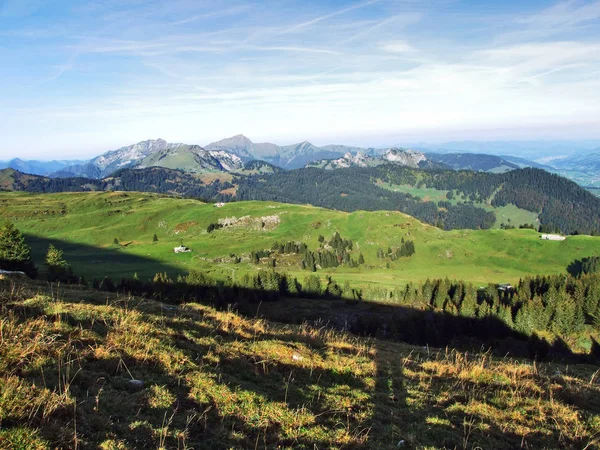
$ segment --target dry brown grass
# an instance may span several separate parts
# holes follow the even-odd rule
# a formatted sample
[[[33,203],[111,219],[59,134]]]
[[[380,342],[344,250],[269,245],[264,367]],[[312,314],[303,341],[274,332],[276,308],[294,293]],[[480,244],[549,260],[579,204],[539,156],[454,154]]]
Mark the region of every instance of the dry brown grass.
[[[600,400],[598,368],[584,365],[571,367],[495,358],[489,355],[427,349],[376,340],[361,339],[323,327],[279,325],[198,304],[174,306],[127,296],[90,291],[85,288],[0,280],[0,448],[307,448],[395,448],[401,439],[405,448],[589,448],[598,446]],[[142,386],[131,385],[132,379],[144,381]]]

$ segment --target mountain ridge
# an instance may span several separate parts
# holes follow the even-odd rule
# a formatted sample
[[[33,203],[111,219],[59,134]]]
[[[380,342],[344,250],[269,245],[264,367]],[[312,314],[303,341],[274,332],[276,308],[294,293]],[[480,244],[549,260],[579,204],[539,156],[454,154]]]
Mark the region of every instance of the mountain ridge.
[[[347,167],[352,158],[364,159],[364,163],[372,165],[377,162],[367,158],[384,158],[389,148],[362,147],[333,144],[318,146],[306,140],[295,144],[279,145],[267,142],[255,143],[245,135],[239,134],[209,144],[204,147],[194,144],[170,143],[162,139],[150,139],[109,151],[86,161],[73,160],[55,161],[25,161],[18,158],[0,163],[0,167],[11,167],[24,173],[61,178],[79,176],[101,179],[123,168],[141,168],[155,166],[185,170],[195,173],[202,173],[223,171],[232,172],[243,169],[244,164],[254,160],[260,160],[287,170],[297,169],[307,166],[332,168]],[[526,167],[536,167],[566,176],[584,186],[593,186],[600,183],[600,153],[555,157],[551,162],[544,164],[514,156],[503,156],[469,152],[449,154],[446,148],[441,154],[414,146],[413,150],[424,155],[430,161],[429,168],[438,163],[456,170],[467,170],[501,172]],[[474,144],[469,148],[490,148],[497,152],[502,149],[502,142],[483,144],[479,147]],[[457,147],[461,143],[454,143],[451,148]],[[407,159],[407,165],[413,164]]]

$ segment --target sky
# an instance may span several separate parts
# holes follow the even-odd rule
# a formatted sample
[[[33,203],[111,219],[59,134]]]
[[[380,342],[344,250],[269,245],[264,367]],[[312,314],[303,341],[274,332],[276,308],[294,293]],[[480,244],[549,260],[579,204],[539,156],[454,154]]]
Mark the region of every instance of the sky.
[[[600,1],[367,0],[363,1],[320,0],[205,1],[201,0],[0,0],[0,158],[51,159],[84,158],[150,138],[200,145],[242,133],[254,141],[287,144],[307,140],[319,145],[333,143],[370,146],[387,145],[400,141],[439,142],[446,140],[559,139],[600,138]]]

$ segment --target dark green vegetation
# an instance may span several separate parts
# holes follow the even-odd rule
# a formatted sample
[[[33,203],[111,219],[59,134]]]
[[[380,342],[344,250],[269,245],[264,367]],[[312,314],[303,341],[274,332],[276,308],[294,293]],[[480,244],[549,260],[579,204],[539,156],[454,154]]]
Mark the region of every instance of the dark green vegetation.
[[[600,442],[600,390],[597,367],[581,364],[536,363],[482,354],[410,346],[376,339],[364,340],[320,326],[286,326],[243,317],[194,302],[175,306],[137,297],[94,291],[79,287],[6,279],[0,281],[0,448],[204,449],[253,448],[309,449],[320,448],[388,449],[400,446],[404,448],[595,448]]]
[[[574,233],[590,233],[600,231],[600,200],[571,181],[538,169],[521,169],[502,174],[494,174],[464,171],[415,170],[391,165],[385,165],[369,168],[353,168],[324,171],[316,169],[304,169],[266,177],[256,176],[250,177],[239,185],[236,197],[241,200],[249,199],[272,200],[293,203],[309,203],[325,207],[348,211],[357,209],[372,210],[399,210],[428,223],[448,229],[467,228],[490,228],[496,219],[494,214],[476,205],[488,203],[496,208],[512,204],[519,208],[539,214],[539,222],[548,230],[554,230],[569,234]],[[409,194],[394,192],[385,192],[373,183],[382,182],[394,186],[421,186],[448,191],[448,202],[439,203],[425,202]],[[456,202],[455,196],[460,196],[461,200]]]
[[[15,227],[13,223],[6,221],[0,225],[0,269],[14,271],[21,271],[34,278],[37,274],[37,270],[31,256],[31,249],[26,243],[23,234]]]
[[[420,345],[451,346],[478,349],[482,344],[496,352],[534,358],[568,358],[572,360],[596,361],[600,354],[600,274],[585,274],[575,278],[562,275],[522,279],[515,288],[509,285],[490,285],[478,289],[472,284],[459,281],[441,280],[427,280],[422,284],[410,283],[403,288],[367,292],[366,298],[371,300],[368,312],[352,303],[348,305],[337,305],[329,311],[318,310],[316,318],[340,329],[350,330],[357,334],[382,337]],[[285,322],[315,318],[314,314],[300,315],[295,311],[287,317],[281,312],[294,304],[291,300],[283,304],[263,304],[264,301],[277,302],[295,297],[328,300],[363,300],[364,291],[352,287],[347,281],[342,288],[332,277],[326,277],[325,283],[316,275],[305,276],[302,282],[290,275],[266,269],[254,275],[246,275],[237,281],[217,281],[200,272],[193,271],[174,280],[164,273],[157,274],[151,282],[138,279],[121,279],[118,284],[106,277],[92,283],[97,289],[164,300],[207,302],[222,308],[234,303],[240,311],[252,316],[257,312],[256,305],[261,304],[263,315]],[[572,356],[570,348],[585,353],[580,357]],[[377,298],[385,303],[372,302]]]
[[[516,216],[515,221],[504,224],[515,226],[531,222],[536,215],[544,231],[571,234],[590,234],[600,231],[600,199],[570,181],[538,169],[524,169],[498,174],[465,171],[421,170],[387,164],[368,168],[353,167],[328,171],[314,168],[300,169],[287,172],[248,170],[249,175],[225,175],[203,182],[200,176],[162,168],[154,168],[139,170],[124,170],[102,180],[93,180],[77,178],[53,179],[24,175],[17,172],[4,173],[0,180],[0,185],[7,189],[35,192],[69,192],[87,190],[106,190],[145,191],[173,194],[216,201],[243,200],[263,200],[314,205],[346,211],[367,210],[397,210],[444,229],[484,229],[502,225],[497,216],[502,208],[513,207],[522,212],[531,212],[530,216]],[[428,195],[419,196],[415,190],[424,189],[444,195],[436,201],[429,201]]]
[[[469,153],[450,153],[446,154],[432,153],[425,154],[429,160],[435,162],[440,163],[455,170],[467,170],[500,173],[506,172],[512,170],[519,169],[521,166],[499,156],[483,154]],[[527,162],[530,164],[534,163]]]

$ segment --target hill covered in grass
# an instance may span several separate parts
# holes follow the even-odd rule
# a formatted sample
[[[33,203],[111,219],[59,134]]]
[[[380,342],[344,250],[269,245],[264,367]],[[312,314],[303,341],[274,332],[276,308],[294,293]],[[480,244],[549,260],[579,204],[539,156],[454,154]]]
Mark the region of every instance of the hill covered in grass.
[[[568,234],[594,234],[600,232],[600,199],[570,181],[539,169],[521,169],[499,174],[465,171],[413,169],[392,164],[386,164],[373,167],[351,167],[333,170],[310,168],[287,171],[270,170],[268,166],[251,163],[249,168],[237,173],[210,174],[209,178],[174,170],[156,167],[138,170],[122,170],[102,180],[78,178],[54,179],[30,176],[14,171],[0,174],[0,182],[3,189],[33,192],[63,192],[116,190],[154,192],[216,201],[245,200],[259,200],[312,205],[352,212],[359,210],[381,210],[400,211],[443,229],[483,229],[505,227],[529,226],[549,232],[560,232]]]
[[[3,278],[0,282],[0,393],[0,448],[287,448],[291,449],[346,448],[592,448],[598,444],[600,399],[597,366],[550,364],[412,346],[373,339],[368,340],[310,325],[291,326],[244,318],[231,311],[221,311],[196,303],[168,305],[151,300],[24,280]]]
[[[565,273],[566,268],[573,260],[600,254],[600,239],[588,236],[571,236],[561,242],[541,240],[538,233],[530,229],[442,231],[399,212],[382,211],[349,213],[313,207],[269,202],[233,202],[220,208],[194,200],[173,198],[150,194],[115,192],[50,194],[1,193],[0,198],[0,215],[14,223],[26,236],[38,265],[43,266],[43,259],[50,243],[63,250],[65,257],[73,266],[76,273],[89,281],[107,276],[115,279],[136,274],[144,280],[165,271],[173,277],[193,269],[201,270],[218,279],[240,279],[246,274],[255,274],[276,258],[275,270],[291,273],[300,280],[312,272],[302,268],[301,255],[289,254],[260,258],[258,264],[250,260],[252,252],[271,249],[275,243],[302,242],[315,254],[322,246],[319,238],[330,241],[336,233],[353,244],[349,256],[358,263],[361,253],[365,262],[355,267],[343,264],[336,267],[320,268],[316,273],[319,277],[332,276],[341,284],[348,280],[355,287],[378,286],[393,287],[435,278],[460,279],[480,284],[513,282],[528,275]],[[402,240],[414,242],[415,252],[411,257],[392,258],[387,249],[395,253],[402,245]],[[176,255],[172,249],[181,244],[188,246],[193,252]],[[231,224],[208,233],[209,226],[220,222]]]

